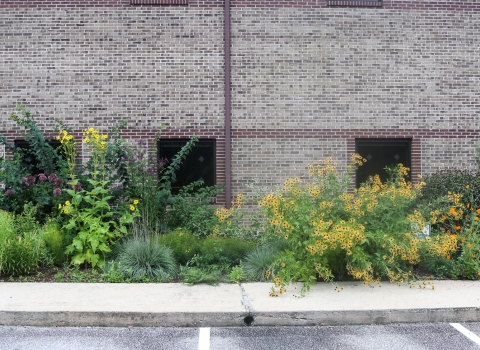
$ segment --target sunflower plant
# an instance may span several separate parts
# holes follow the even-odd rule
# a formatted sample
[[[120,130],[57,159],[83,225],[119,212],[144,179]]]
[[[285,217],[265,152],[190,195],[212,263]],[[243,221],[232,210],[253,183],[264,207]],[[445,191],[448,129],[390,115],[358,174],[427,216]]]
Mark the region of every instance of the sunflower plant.
[[[109,195],[108,180],[104,180],[105,162],[107,136],[92,128],[88,128],[84,134],[84,143],[91,148],[93,168],[92,177],[87,180],[91,186],[91,190],[82,189],[78,180],[74,178],[73,171],[74,164],[71,168],[71,176],[70,189],[65,190],[70,199],[58,205],[58,210],[68,218],[62,228],[73,237],[72,243],[66,247],[67,253],[72,254],[71,262],[76,265],[89,264],[94,268],[105,266],[105,254],[109,252],[116,239],[127,234],[127,225],[133,222],[134,217],[138,215],[136,208],[139,201],[135,199],[132,203],[126,203],[127,207],[115,212],[108,202],[113,198]],[[76,148],[74,141],[66,131],[62,131],[60,139],[64,152],[69,160],[69,164],[73,163],[76,156]]]
[[[436,241],[429,240],[418,234],[426,224],[424,218],[415,208],[415,200],[423,184],[413,185],[405,180],[408,170],[401,164],[391,170],[391,179],[382,184],[379,177],[375,176],[355,190],[350,190],[354,169],[367,161],[355,153],[346,172],[338,174],[331,158],[308,166],[310,180],[304,186],[300,179],[286,179],[280,192],[265,196],[260,202],[271,229],[284,239],[287,247],[276,259],[273,270],[277,271],[271,295],[276,296],[285,292],[287,285],[293,282],[303,282],[302,295],[318,280],[331,281],[348,277],[362,281],[366,284],[379,283],[382,279],[399,283],[411,280],[413,273],[413,266],[421,260],[420,252],[426,249],[434,254],[446,256],[455,249],[456,241],[449,235],[440,236]]]

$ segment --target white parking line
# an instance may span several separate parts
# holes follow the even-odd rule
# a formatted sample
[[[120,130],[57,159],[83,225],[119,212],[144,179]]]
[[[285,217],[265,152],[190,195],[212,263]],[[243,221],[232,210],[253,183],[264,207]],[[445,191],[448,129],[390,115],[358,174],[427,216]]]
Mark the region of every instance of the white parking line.
[[[461,333],[477,344],[480,345],[480,337],[479,337],[474,333],[470,331],[469,330],[458,323],[450,323],[450,325],[456,329]]]
[[[209,350],[210,348],[210,328],[199,328],[199,345],[198,349],[201,350]]]

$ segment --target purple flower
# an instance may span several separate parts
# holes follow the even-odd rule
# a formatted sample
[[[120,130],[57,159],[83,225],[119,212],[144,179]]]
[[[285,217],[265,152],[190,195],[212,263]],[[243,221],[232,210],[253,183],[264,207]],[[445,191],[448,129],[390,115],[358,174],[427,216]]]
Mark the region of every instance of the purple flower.
[[[44,182],[48,180],[48,178],[42,173],[38,175],[38,177],[39,181]]]
[[[54,181],[54,185],[60,187],[63,185],[63,180],[59,178],[58,178]]]
[[[14,192],[10,188],[5,191],[5,196],[8,196],[13,195]]]
[[[55,188],[53,191],[53,195],[56,197],[60,196],[62,192],[60,188]]]
[[[22,177],[21,181],[23,182],[21,183],[27,186],[28,186],[28,178],[26,177]]]
[[[54,183],[56,183],[54,182],[58,179],[57,178],[56,174],[52,173],[53,174],[50,174],[48,178],[49,182]]]
[[[122,196],[121,195],[118,199],[118,201],[123,201],[124,197]]]
[[[35,182],[35,177],[31,175],[27,178],[28,183],[30,184],[34,184]]]

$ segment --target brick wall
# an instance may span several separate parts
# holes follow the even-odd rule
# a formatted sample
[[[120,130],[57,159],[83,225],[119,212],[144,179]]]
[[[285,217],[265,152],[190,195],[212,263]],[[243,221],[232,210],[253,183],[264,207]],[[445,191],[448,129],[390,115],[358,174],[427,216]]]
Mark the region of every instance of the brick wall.
[[[256,155],[248,149],[250,161],[240,170],[247,180],[255,170],[269,164],[285,161],[289,170],[279,166],[278,176],[257,171],[271,183],[280,183],[283,175],[296,176],[305,173],[305,167],[311,160],[311,155],[305,154],[305,142],[316,145],[323,140],[343,151],[333,154],[330,147],[315,152],[319,159],[331,155],[340,163],[345,159],[344,153],[355,152],[355,138],[412,138],[412,171],[414,176],[419,173],[428,174],[441,169],[454,166],[476,168],[475,144],[479,134],[480,52],[476,44],[479,40],[480,13],[467,11],[399,10],[363,8],[306,9],[278,8],[258,9],[244,7],[232,11],[232,124],[235,137],[243,138],[245,143],[253,137],[257,146],[260,139],[270,146],[273,142],[277,145],[287,138],[290,149],[281,151],[295,159],[295,165],[277,152],[272,152],[275,161],[268,152],[260,151]],[[236,147],[233,152],[243,153],[243,147]],[[235,178],[241,188],[242,175]]]
[[[232,193],[247,192],[246,184],[257,177],[267,185],[281,183],[284,177],[304,175],[306,164],[331,155],[344,169],[349,153],[355,150],[355,137],[395,137],[412,139],[412,172],[427,174],[449,166],[476,167],[476,139],[479,135],[480,51],[480,9],[476,1],[406,1],[384,0],[381,8],[351,7],[327,7],[325,0],[285,1],[232,1]],[[224,137],[223,1],[189,0],[188,6],[131,6],[129,0],[93,1],[36,1],[2,0],[0,4],[0,131],[13,139],[19,136],[6,116],[13,111],[13,102],[22,102],[40,119],[44,130],[52,130],[54,117],[71,124],[79,136],[84,127],[108,128],[123,120],[130,122],[126,137],[152,139],[158,126],[166,124],[165,137],[178,138],[194,135],[217,139],[217,183],[225,183]]]

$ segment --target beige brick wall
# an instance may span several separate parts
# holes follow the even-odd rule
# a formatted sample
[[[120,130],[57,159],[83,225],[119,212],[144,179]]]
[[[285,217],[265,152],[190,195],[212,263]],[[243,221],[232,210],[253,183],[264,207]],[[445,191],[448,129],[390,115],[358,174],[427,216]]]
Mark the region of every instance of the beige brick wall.
[[[303,175],[308,163],[331,155],[343,168],[356,137],[392,137],[413,138],[415,145],[415,172],[428,174],[449,166],[476,167],[476,139],[479,135],[480,89],[480,15],[479,11],[349,8],[276,8],[245,6],[232,6],[232,175],[233,193],[246,192],[246,183],[259,179],[267,185],[281,183],[285,177]],[[194,134],[217,138],[217,180],[224,181],[223,139],[224,115],[223,8],[163,7],[55,8],[0,8],[0,132],[11,132],[13,127],[8,118],[16,101],[24,103],[40,121],[43,128],[52,129],[54,117],[64,120],[78,131],[88,126],[104,129],[128,119],[132,130],[128,137],[153,137],[155,129],[165,123],[167,137],[187,137]]]
[[[476,12],[448,11],[407,11],[353,8],[321,9],[270,9],[243,8],[232,11],[233,124],[237,127],[259,128],[278,127],[296,128],[301,123],[302,127],[331,128],[371,128],[375,127],[420,128],[478,128],[478,116],[480,109],[480,57],[479,40],[480,13]]]
[[[450,139],[432,138],[424,141],[422,145],[422,156],[424,175],[430,174],[440,169],[456,168],[460,169],[477,170],[477,161],[476,152],[478,143],[476,139],[454,138]]]
[[[308,176],[307,165],[331,157],[338,165],[339,171],[346,170],[347,158],[345,140],[337,139],[277,139],[266,138],[262,139],[233,139],[232,168],[236,170],[232,173],[233,194],[243,193],[250,195],[254,194],[247,184],[253,184],[256,180],[264,186],[275,186],[283,183],[285,178],[299,177],[306,180]]]
[[[51,128],[55,117],[67,121],[70,125],[82,128],[86,126],[105,127],[115,125],[122,120],[129,120],[132,126],[138,128],[155,128],[163,124],[176,128],[209,128],[223,126],[224,100],[223,43],[223,11],[219,9],[210,9],[175,7],[156,7],[144,8],[133,7],[125,9],[120,8],[34,9],[0,9],[0,71],[2,82],[0,89],[0,113],[2,117],[1,129],[10,129],[13,125],[5,120],[15,101],[23,102],[34,114],[42,119],[44,128]]]

